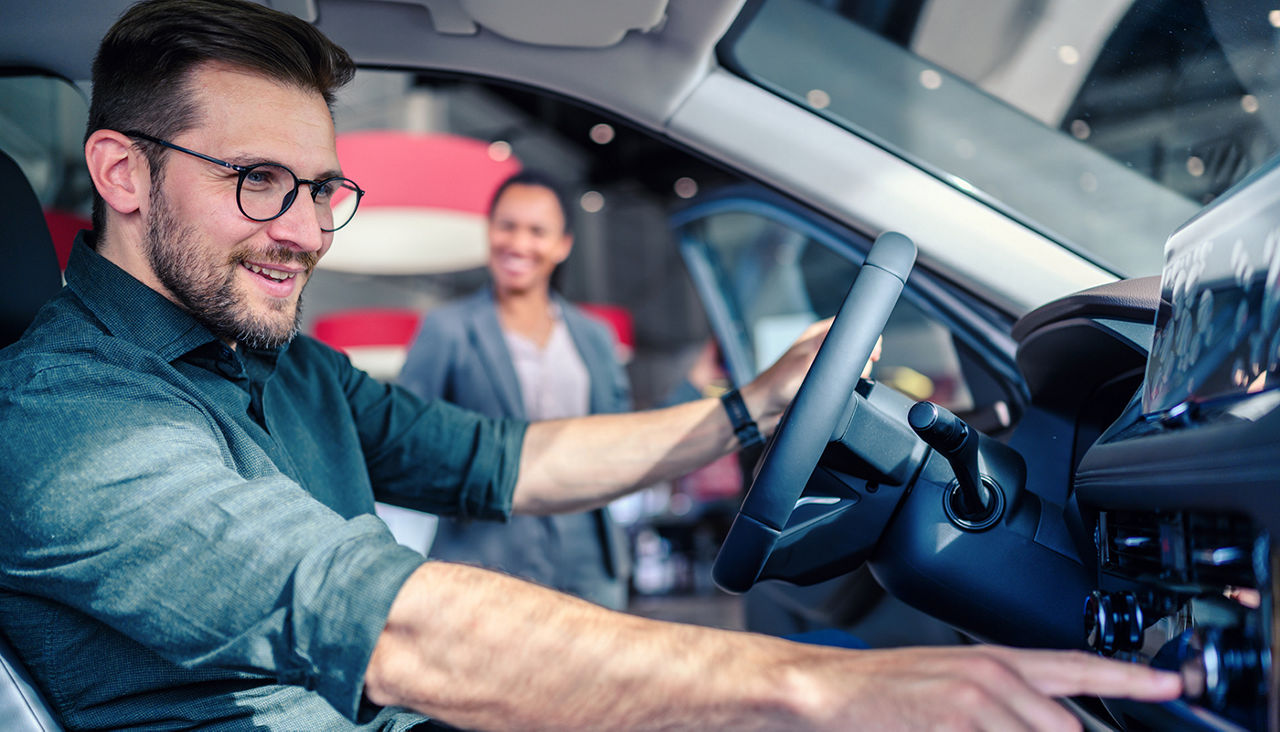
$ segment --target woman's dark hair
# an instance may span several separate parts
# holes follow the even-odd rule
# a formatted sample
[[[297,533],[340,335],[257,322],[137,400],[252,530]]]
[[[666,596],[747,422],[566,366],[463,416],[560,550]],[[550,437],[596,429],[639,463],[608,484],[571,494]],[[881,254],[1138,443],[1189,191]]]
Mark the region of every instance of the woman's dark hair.
[[[190,84],[192,74],[202,63],[219,62],[289,85],[321,94],[331,108],[336,90],[348,82],[355,73],[355,65],[347,53],[302,19],[243,0],[147,0],[130,7],[103,37],[92,68],[93,87],[86,136],[98,130],[138,130],[167,141],[195,125],[199,113]],[[163,162],[160,146],[144,145],[154,181],[158,181]],[[105,223],[104,202],[95,194],[93,224],[101,238]]]
[[[534,169],[524,169],[510,176],[499,185],[492,197],[488,209],[490,218],[498,202],[507,189],[514,185],[521,185],[538,187],[550,190],[554,195],[561,211],[564,222],[564,233],[571,236],[573,232],[573,223],[570,206],[563,185],[545,172]]]

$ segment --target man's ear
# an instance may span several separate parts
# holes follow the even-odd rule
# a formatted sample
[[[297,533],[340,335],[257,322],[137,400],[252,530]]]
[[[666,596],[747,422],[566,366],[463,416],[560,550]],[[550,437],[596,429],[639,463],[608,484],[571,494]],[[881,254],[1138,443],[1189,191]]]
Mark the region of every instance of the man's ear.
[[[150,171],[144,154],[135,147],[132,139],[116,131],[102,129],[92,132],[85,144],[85,159],[95,188],[109,207],[118,213],[127,215],[137,212],[149,195]]]

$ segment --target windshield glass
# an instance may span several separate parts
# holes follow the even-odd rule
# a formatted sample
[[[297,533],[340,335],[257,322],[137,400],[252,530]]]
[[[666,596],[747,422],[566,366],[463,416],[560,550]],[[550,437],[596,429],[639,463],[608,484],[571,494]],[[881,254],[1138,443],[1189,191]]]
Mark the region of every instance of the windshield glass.
[[[1211,0],[887,0],[761,0],[729,36],[723,49],[724,63],[745,76],[823,114],[1124,277],[1159,273],[1164,241],[1175,228],[1270,157],[1277,149],[1280,104],[1273,90],[1280,77],[1280,58],[1274,53],[1280,12],[1260,3]]]

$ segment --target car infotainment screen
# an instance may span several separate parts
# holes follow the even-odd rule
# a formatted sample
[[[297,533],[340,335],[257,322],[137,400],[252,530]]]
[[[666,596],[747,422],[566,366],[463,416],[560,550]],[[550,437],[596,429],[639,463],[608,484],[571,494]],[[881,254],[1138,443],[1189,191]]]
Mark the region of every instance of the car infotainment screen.
[[[1184,403],[1196,404],[1260,392],[1280,385],[1280,163],[1274,160],[1174,233],[1167,243],[1155,337],[1148,362],[1143,395],[1143,412],[1149,415],[1166,413]]]

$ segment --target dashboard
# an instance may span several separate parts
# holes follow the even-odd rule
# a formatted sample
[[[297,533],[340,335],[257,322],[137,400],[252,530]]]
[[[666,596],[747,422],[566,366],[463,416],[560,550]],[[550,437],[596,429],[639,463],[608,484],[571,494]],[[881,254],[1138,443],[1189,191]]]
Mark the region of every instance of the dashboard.
[[[1278,638],[1275,604],[1280,558],[1270,542],[1280,525],[1280,167],[1273,164],[1241,183],[1169,237],[1164,275],[1112,283],[1056,300],[1024,316],[1013,328],[1018,364],[1031,396],[1017,427],[1001,440],[983,434],[938,405],[917,401],[848,372],[847,364],[865,362],[877,320],[898,295],[861,283],[869,270],[878,282],[904,283],[915,251],[901,234],[884,234],[874,244],[806,381],[765,454],[713,573],[723,588],[741,592],[763,578],[810,585],[867,564],[878,583],[899,599],[982,641],[1029,647],[1078,648],[1178,672],[1184,680],[1184,699],[1157,705],[1100,699],[1074,700],[1077,710],[1109,729],[1280,729],[1280,687],[1271,669]]]
[[[1277,649],[1275,612],[1277,555],[1270,540],[1280,525],[1280,389],[1280,195],[1280,171],[1274,161],[1233,189],[1169,237],[1163,276],[1115,283],[1059,300],[1024,317],[1015,327],[1019,365],[1027,377],[1036,407],[1072,428],[1054,437],[1071,443],[1067,481],[1040,489],[1076,505],[1083,530],[1081,557],[1093,557],[1093,587],[1083,600],[1082,641],[1094,651],[1180,672],[1186,689],[1185,702],[1157,707],[1107,701],[1107,711],[1125,726],[1154,727],[1276,729],[1277,683],[1271,667]],[[1013,440],[1029,463],[1054,464],[1046,436],[1022,428]]]

